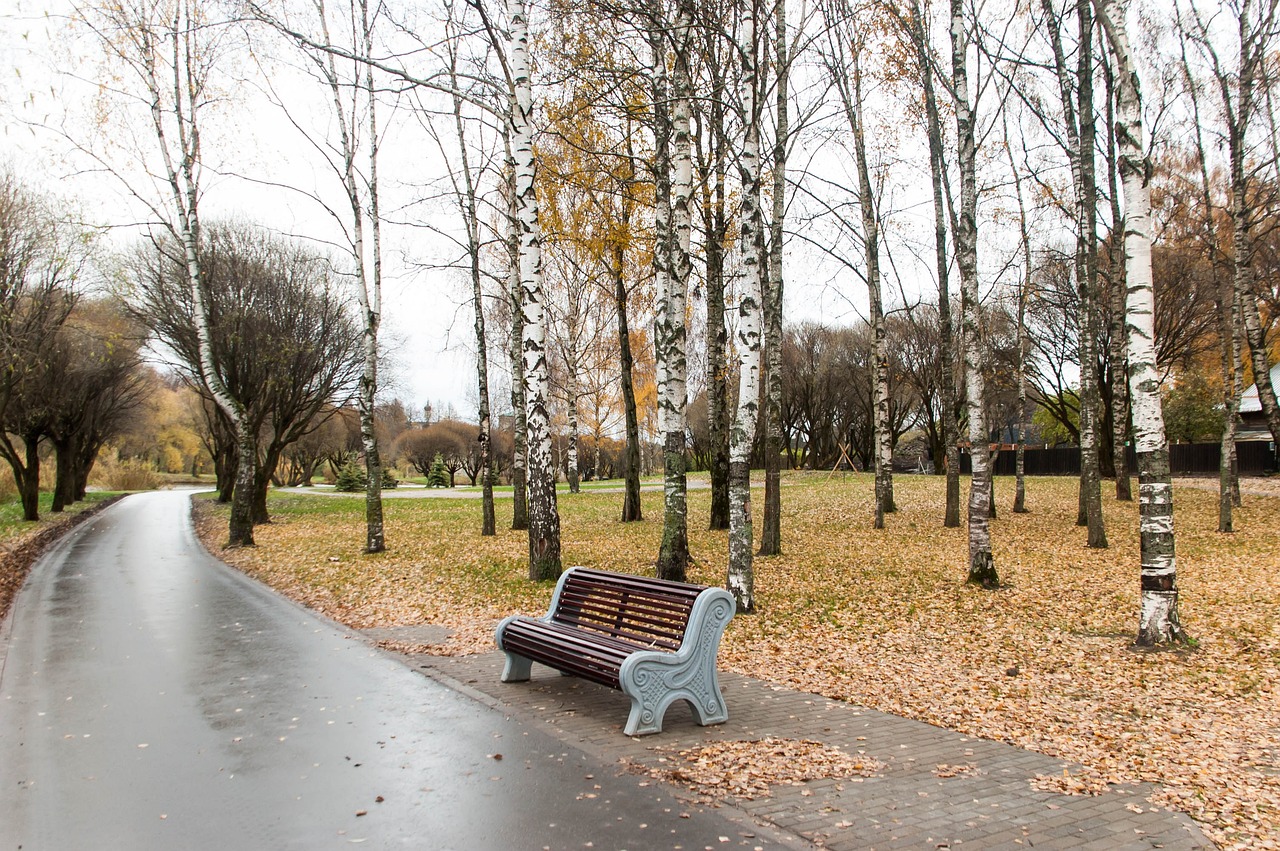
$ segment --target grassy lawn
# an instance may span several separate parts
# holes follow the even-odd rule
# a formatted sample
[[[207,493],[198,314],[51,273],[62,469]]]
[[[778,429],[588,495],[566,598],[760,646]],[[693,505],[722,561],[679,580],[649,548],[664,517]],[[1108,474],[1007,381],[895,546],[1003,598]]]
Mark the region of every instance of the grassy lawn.
[[[901,476],[894,480],[899,509],[882,532],[872,529],[871,477],[822,473],[784,478],[784,556],[756,560],[757,615],[733,620],[721,651],[720,666],[783,684],[1080,762],[1088,773],[1063,782],[1063,791],[1085,793],[1106,783],[1144,780],[1164,784],[1153,802],[1191,813],[1223,847],[1275,847],[1280,834],[1280,620],[1280,497],[1247,496],[1232,536],[1216,533],[1216,493],[1181,487],[1175,492],[1181,620],[1197,647],[1174,652],[1138,652],[1130,646],[1138,621],[1137,506],[1105,499],[1109,550],[1087,550],[1084,530],[1075,526],[1077,484],[1071,479],[1029,479],[1027,515],[1011,514],[1012,480],[996,480],[1000,517],[992,523],[994,557],[1005,587],[994,593],[966,586],[967,531],[941,528],[943,481],[937,477]],[[224,554],[230,561],[300,600],[356,628],[438,622],[459,631],[446,653],[492,650],[491,622],[513,612],[544,613],[552,586],[526,581],[527,536],[507,530],[511,510],[499,502],[499,535],[479,536],[479,504],[463,500],[388,500],[385,505],[388,553],[362,556],[363,520],[360,502],[284,494],[270,502],[275,523],[257,530],[258,548]],[[561,495],[564,564],[649,573],[661,532],[661,493],[645,493],[643,523],[619,523],[620,493]],[[726,534],[705,532],[709,491],[690,492],[691,580],[707,584],[723,583],[727,556]],[[203,523],[207,543],[226,540],[226,509],[210,506]]]
[[[625,479],[582,481],[579,488],[584,491],[599,490],[619,490],[625,487]],[[470,485],[467,478],[460,476],[453,490],[472,491],[480,492],[479,485]],[[514,489],[509,485],[498,485],[494,487],[494,494],[510,495]],[[401,480],[402,482],[419,485],[426,485],[427,481],[425,477],[417,476]],[[647,478],[641,480],[641,486],[662,485],[662,478]],[[569,484],[560,481],[557,485],[557,492],[564,494],[570,494]]]
[[[53,494],[45,493],[40,494],[39,508],[40,520],[35,522],[24,521],[21,503],[16,496],[0,502],[0,618],[4,617],[26,578],[30,567],[44,543],[56,539],[74,520],[75,516],[119,495],[115,493],[97,492],[88,494],[85,500],[74,504],[61,513],[55,514],[49,512]]]
[[[101,502],[119,495],[115,493],[103,492],[92,492],[87,494],[86,499],[67,507],[64,515],[51,514],[52,493],[41,493],[39,500],[39,512],[41,520],[34,523],[24,521],[21,502],[15,497],[7,501],[0,502],[0,543],[9,544],[26,535],[38,531],[59,520],[61,516],[76,514]]]

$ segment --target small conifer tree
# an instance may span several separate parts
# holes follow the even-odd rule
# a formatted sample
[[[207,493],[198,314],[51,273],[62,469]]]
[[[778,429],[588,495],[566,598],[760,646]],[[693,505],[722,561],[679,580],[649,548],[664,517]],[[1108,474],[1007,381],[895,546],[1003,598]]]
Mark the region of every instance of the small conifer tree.
[[[450,479],[449,474],[445,467],[444,460],[441,454],[437,452],[432,462],[430,470],[427,477],[427,487],[448,487],[450,483]]]
[[[335,486],[336,490],[346,492],[357,492],[365,490],[367,481],[366,475],[363,464],[359,463],[356,453],[350,453],[336,475]]]

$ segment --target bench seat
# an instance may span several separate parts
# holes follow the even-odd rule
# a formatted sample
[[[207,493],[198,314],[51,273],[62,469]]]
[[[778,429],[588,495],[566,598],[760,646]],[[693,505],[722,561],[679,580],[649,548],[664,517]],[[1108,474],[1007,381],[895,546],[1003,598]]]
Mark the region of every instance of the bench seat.
[[[496,641],[507,657],[503,682],[527,681],[532,661],[619,690],[631,697],[632,706],[625,729],[627,736],[660,732],[664,713],[675,699],[688,702],[699,725],[722,723],[728,716],[719,688],[715,659],[722,633],[735,612],[732,598],[726,590],[578,567],[565,572],[558,583],[548,614],[540,619],[513,615],[497,626]]]

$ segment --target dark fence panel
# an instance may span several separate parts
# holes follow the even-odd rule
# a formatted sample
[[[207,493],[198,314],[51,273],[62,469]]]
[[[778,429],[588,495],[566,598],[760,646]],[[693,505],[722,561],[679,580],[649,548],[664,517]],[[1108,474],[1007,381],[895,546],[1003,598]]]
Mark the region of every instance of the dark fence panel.
[[[1189,444],[1170,444],[1170,464],[1173,475],[1209,475],[1218,473],[1221,446],[1215,443]],[[1080,455],[1078,447],[1054,447],[1025,450],[1024,464],[1026,475],[1080,475]],[[1262,475],[1277,473],[1277,458],[1272,444],[1267,441],[1250,441],[1237,443],[1237,461],[1240,475]],[[995,475],[1012,476],[1016,474],[1016,452],[1010,448],[1000,451],[994,462],[993,471]],[[961,452],[961,474],[971,474],[971,458],[967,452]],[[1128,452],[1130,470],[1136,472],[1136,458],[1131,447]]]

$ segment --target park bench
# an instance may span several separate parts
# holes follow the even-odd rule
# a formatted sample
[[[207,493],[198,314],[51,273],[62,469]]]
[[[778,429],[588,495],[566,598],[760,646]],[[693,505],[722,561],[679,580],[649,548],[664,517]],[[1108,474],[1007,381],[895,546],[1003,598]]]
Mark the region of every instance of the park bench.
[[[721,589],[576,567],[561,575],[547,615],[541,618],[511,616],[502,621],[496,629],[496,641],[507,657],[502,682],[528,681],[532,661],[621,691],[632,700],[624,733],[633,736],[660,732],[665,711],[675,700],[687,701],[698,724],[702,726],[726,722],[728,715],[719,687],[715,661],[722,633],[736,610],[731,594]]]

